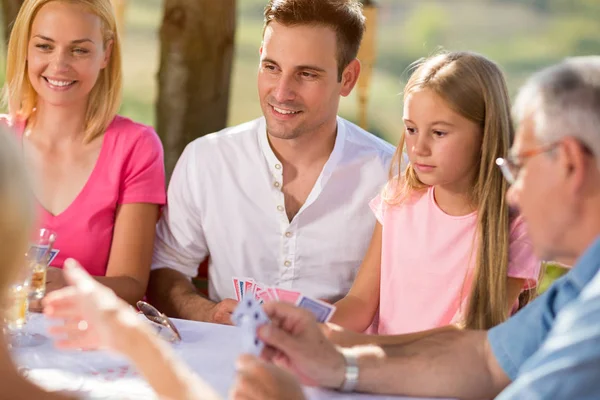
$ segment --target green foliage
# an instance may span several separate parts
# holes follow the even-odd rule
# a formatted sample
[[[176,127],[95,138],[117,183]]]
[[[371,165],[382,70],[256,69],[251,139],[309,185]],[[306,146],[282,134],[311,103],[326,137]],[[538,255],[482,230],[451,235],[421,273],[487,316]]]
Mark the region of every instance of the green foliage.
[[[410,46],[407,50],[417,54],[425,54],[430,53],[440,46],[448,45],[445,41],[447,31],[450,27],[450,23],[445,9],[436,3],[424,2],[419,2],[411,12],[404,29],[407,34],[408,41]]]
[[[554,281],[562,276],[569,271],[565,268],[557,264],[548,263],[545,267],[543,275],[539,285],[539,293],[545,292],[548,288]]]

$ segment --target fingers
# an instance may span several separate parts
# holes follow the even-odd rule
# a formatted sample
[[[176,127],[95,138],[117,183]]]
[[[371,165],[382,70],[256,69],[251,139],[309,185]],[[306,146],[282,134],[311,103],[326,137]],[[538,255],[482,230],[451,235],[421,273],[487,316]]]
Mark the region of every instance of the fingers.
[[[91,350],[100,348],[99,343],[96,338],[87,336],[81,336],[74,338],[69,338],[57,340],[54,343],[55,347],[65,350],[72,349],[76,349]]]
[[[44,308],[41,300],[40,300],[33,299],[29,300],[29,311],[32,312],[39,313],[43,312]]]
[[[78,287],[81,290],[85,292],[92,292],[96,285],[96,281],[86,272],[76,260],[70,258],[65,261],[63,268],[65,280],[66,280],[68,284]]]
[[[237,374],[235,382],[231,392],[231,398],[237,400],[242,400],[265,399],[269,398],[264,392],[263,381],[264,375],[261,379],[261,374],[265,374],[264,364],[254,356],[245,354],[236,359],[236,364]]]
[[[67,287],[60,291],[49,293],[42,301],[44,308],[44,313],[51,318],[69,318],[79,313],[79,303],[80,299],[75,289],[71,287]]]
[[[236,361],[236,367],[238,370],[242,370],[255,365],[259,362],[258,358],[252,355],[248,354],[242,354]]]
[[[233,312],[239,303],[239,302],[233,299],[228,298],[221,301],[221,303],[225,309],[230,310],[228,311]]]
[[[63,324],[50,326],[48,329],[49,334],[54,335],[52,336],[69,335],[78,336],[88,331],[89,327],[87,321],[80,319],[73,319],[69,320],[64,320]]]
[[[55,346],[62,349],[93,349],[99,347],[99,340],[97,336],[88,325],[87,321],[83,320],[68,320],[62,325],[56,325],[48,327],[48,333],[55,338]]]
[[[297,354],[298,345],[299,341],[282,329],[272,324],[266,324],[258,329],[258,336],[266,345],[272,347],[280,352],[292,357]]]
[[[263,307],[265,312],[274,324],[282,327],[287,332],[294,333],[305,328],[311,324],[316,325],[316,320],[313,314],[307,311],[289,303],[279,302],[270,302],[263,305]]]

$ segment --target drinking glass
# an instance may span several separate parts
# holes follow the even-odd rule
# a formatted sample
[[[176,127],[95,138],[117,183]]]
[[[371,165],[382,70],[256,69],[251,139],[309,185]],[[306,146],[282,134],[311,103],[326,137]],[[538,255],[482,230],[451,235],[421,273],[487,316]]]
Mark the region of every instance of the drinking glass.
[[[30,250],[27,255],[27,260],[32,271],[30,298],[38,300],[44,297],[46,288],[46,275],[47,269],[56,252],[53,248],[54,243],[56,239],[56,234],[52,231],[48,229],[39,229],[37,236],[31,246]]]

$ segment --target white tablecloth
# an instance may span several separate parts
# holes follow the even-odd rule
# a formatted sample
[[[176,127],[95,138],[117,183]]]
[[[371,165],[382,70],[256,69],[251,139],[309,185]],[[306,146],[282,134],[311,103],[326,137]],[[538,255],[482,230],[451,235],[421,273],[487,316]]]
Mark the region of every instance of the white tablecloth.
[[[86,399],[156,399],[150,388],[126,359],[107,352],[93,351],[60,351],[54,348],[51,341],[47,340],[42,346],[12,350],[16,362],[33,381],[50,390],[61,390],[75,393]],[[200,376],[226,398],[234,378],[234,362],[241,351],[241,332],[238,328],[212,324],[180,320],[174,320],[183,338],[182,342],[173,346],[174,351]],[[409,399],[405,397],[396,397],[354,394],[343,394],[333,391],[310,388],[306,388],[305,392],[310,399],[353,399],[358,400]],[[27,331],[45,335],[49,323],[41,314],[32,314],[26,327]]]

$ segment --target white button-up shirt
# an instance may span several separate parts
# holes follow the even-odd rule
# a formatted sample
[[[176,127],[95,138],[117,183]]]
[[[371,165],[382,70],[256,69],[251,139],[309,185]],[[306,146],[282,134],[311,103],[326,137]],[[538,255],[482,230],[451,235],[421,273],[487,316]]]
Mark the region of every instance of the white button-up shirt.
[[[333,150],[305,203],[290,223],[287,217],[282,189],[282,165],[269,145],[264,117],[259,119],[197,139],[186,147],[173,173],[168,190],[168,204],[158,224],[152,269],[172,268],[190,277],[196,276],[199,263],[209,256],[209,297],[215,301],[235,297],[232,277],[250,277],[265,284],[298,291],[317,298],[337,300],[348,292],[368,246],[374,228],[375,218],[367,204],[381,189],[387,180],[394,147],[338,116],[337,134]]]

